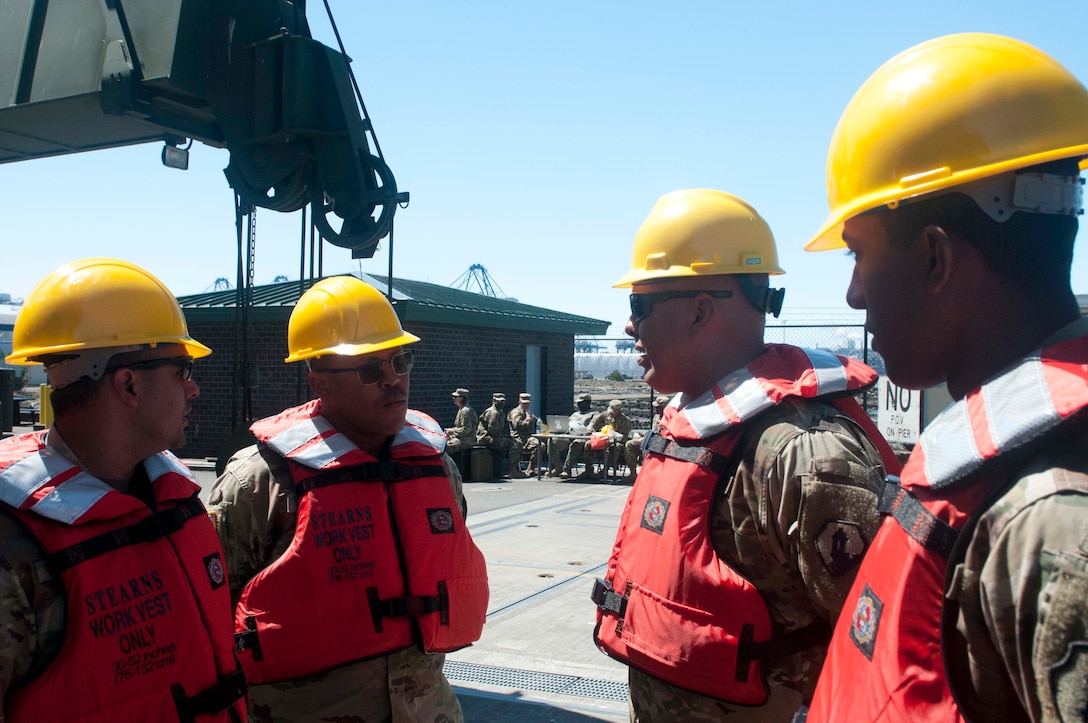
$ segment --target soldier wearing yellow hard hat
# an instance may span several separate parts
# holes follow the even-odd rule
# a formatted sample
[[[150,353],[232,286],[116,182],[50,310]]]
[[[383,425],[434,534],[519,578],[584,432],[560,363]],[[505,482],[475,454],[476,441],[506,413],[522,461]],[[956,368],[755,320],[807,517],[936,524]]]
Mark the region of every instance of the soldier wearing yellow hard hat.
[[[648,383],[657,393],[675,395],[655,429],[642,442],[644,457],[621,521],[605,579],[596,582],[592,597],[599,607],[595,641],[604,652],[629,665],[630,705],[636,720],[720,720],[743,705],[745,721],[786,721],[811,695],[830,631],[865,546],[877,529],[876,498],[884,472],[898,469],[890,449],[852,396],[876,382],[876,372],[861,363],[823,351],[763,342],[766,315],[780,312],[783,291],[771,287],[769,276],[782,274],[771,228],[749,203],[721,190],[698,189],[672,192],[659,199],[635,237],[631,268],[615,285],[630,288],[631,317],[626,326]]]
[[[259,443],[235,453],[213,489],[209,505],[228,559],[235,608],[236,648],[248,680],[251,705],[259,716],[285,720],[343,719],[364,720],[461,720],[460,704],[442,672],[443,653],[469,645],[480,636],[488,599],[487,569],[464,524],[465,503],[456,464],[445,453],[446,433],[433,418],[408,407],[409,383],[418,337],[404,330],[392,305],[379,291],[353,276],[323,278],[301,296],[290,318],[287,362],[305,361],[315,400],[254,423],[250,429]]]
[[[155,720],[173,718],[227,721],[245,718],[245,681],[235,661],[223,556],[192,475],[167,449],[185,446],[187,418],[199,389],[192,378],[194,361],[212,352],[189,335],[175,296],[147,270],[118,259],[90,258],[62,265],[42,279],[27,297],[16,321],[8,364],[43,364],[52,389],[53,424],[47,429],[0,440],[0,669],[4,720]]]
[[[866,323],[893,382],[915,390],[944,382],[955,401],[923,432],[901,476],[886,483],[879,508],[887,517],[866,556],[840,618],[808,717],[809,721],[939,720],[1083,720],[1088,700],[1088,607],[1084,513],[1088,500],[1088,431],[1082,421],[1088,401],[1088,328],[1069,283],[1074,240],[1083,204],[1082,168],[1088,152],[1088,89],[1047,53],[1013,38],[968,32],[934,39],[904,51],[876,70],[857,92],[840,119],[827,156],[827,180],[830,214],[806,247],[812,250],[847,246],[855,260],[846,300],[866,313]]]

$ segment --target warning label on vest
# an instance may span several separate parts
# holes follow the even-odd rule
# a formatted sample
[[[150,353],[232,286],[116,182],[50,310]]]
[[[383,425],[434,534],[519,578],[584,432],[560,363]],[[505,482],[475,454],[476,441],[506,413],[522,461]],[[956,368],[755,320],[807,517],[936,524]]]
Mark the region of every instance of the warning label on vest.
[[[372,521],[373,515],[369,505],[339,510],[311,513],[309,529],[310,540],[315,548],[330,550],[334,564],[328,567],[329,583],[333,584],[372,578],[374,574],[375,563],[374,559],[362,559],[371,554],[365,543],[374,539],[376,526]]]
[[[157,623],[160,618],[173,612],[170,595],[159,571],[153,570],[147,573],[120,583],[106,586],[84,596],[84,609],[91,636],[97,641],[116,641],[117,651],[123,655],[110,662],[115,684],[120,684],[137,676],[173,665],[175,661],[175,642],[158,639]]]

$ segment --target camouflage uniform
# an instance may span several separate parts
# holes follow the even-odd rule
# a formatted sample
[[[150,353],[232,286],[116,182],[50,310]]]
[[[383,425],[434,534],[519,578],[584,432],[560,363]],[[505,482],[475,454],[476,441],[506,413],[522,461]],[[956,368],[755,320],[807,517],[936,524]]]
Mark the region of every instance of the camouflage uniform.
[[[50,575],[47,557],[39,542],[28,533],[23,525],[4,512],[0,512],[0,700],[6,700],[8,690],[22,681],[31,679],[41,672],[43,665],[57,656],[64,641],[66,628],[66,614],[64,588],[60,577]],[[0,721],[3,721],[3,706],[0,704]]]
[[[606,409],[595,416],[589,426],[592,432],[601,432],[605,426],[611,426],[613,430],[619,437],[608,442],[602,474],[607,474],[608,469],[615,466],[618,455],[622,454],[629,435],[633,427],[631,420],[619,411],[614,411],[614,417],[612,411]]]
[[[461,706],[442,672],[445,655],[427,655],[415,647],[389,655],[348,665],[316,675],[280,683],[250,686],[250,721],[262,722],[333,720],[355,723],[408,722],[453,723],[462,720]],[[297,520],[297,500],[285,466],[275,476],[254,445],[235,453],[213,488],[208,507],[224,549],[232,599],[235,603],[248,580],[280,557],[292,541]],[[444,454],[443,462],[456,498],[465,507],[460,474],[452,460]]]
[[[1021,720],[1025,710],[1032,721],[1083,720],[1088,700],[1088,508],[1088,431],[1082,423],[1075,439],[1038,455],[1019,472],[1016,484],[983,514],[968,546],[962,580],[978,580],[960,600],[957,634],[949,647],[950,676],[955,678],[962,708],[976,720]],[[1042,496],[1040,492],[1062,488],[1060,493]]]
[[[506,413],[492,405],[486,409],[480,417],[477,432],[477,444],[483,445],[494,451],[506,456],[508,465],[508,474],[518,474],[521,450],[521,443],[512,436],[510,423]]]
[[[586,441],[577,439],[574,440],[550,440],[555,446],[554,454],[549,450],[550,459],[554,459],[553,465],[559,460],[559,456],[565,447],[568,451],[562,472],[570,475],[573,465],[578,463],[583,459]],[[586,435],[597,412],[590,410],[586,412],[576,411],[569,416],[569,434],[576,434],[574,430],[578,424],[587,430]]]
[[[880,522],[875,503],[884,475],[880,454],[854,421],[821,400],[791,398],[761,414],[742,428],[742,441],[734,453],[740,455],[737,472],[713,506],[710,522],[713,543],[719,558],[754,584],[766,602],[775,638],[805,627],[820,618],[833,625],[850,589],[863,550],[855,550],[851,568],[843,570],[839,561],[824,560],[815,541],[828,521],[856,522],[866,543],[872,539]],[[827,647],[821,643],[795,655],[766,659],[762,667],[769,690],[768,703],[759,707],[735,705],[673,686],[631,667],[629,674],[632,721],[720,721],[728,718],[747,721],[790,721],[795,711],[811,698]]]
[[[458,409],[453,427],[446,429],[447,435],[447,453],[451,455],[471,448],[476,443],[476,434],[478,423],[478,416],[467,403]]]
[[[538,464],[539,440],[533,436],[537,431],[538,418],[529,411],[522,409],[520,405],[510,412],[508,418],[513,435],[521,445],[522,450],[528,450],[530,454],[529,463],[526,474],[534,474]]]

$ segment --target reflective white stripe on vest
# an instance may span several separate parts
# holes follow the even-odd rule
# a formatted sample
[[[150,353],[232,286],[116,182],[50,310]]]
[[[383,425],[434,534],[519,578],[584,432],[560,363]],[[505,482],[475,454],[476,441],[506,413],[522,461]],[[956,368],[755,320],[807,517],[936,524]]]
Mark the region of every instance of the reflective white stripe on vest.
[[[954,479],[962,476],[982,461],[976,445],[967,414],[967,406],[962,400],[940,414],[920,436],[919,443],[923,451],[925,477],[932,483],[938,480]]]
[[[999,453],[1006,452],[1025,443],[1058,423],[1061,418],[1055,409],[1039,357],[1035,355],[1024,360],[1013,369],[986,384],[969,397],[974,398],[981,394],[986,414],[988,433]],[[919,442],[923,449],[925,476],[931,486],[939,487],[970,474],[983,463],[984,458],[978,447],[968,414],[968,406],[965,398],[945,410],[921,435]]]
[[[393,447],[408,443],[420,443],[432,448],[439,452],[443,452],[447,442],[444,430],[435,422],[431,418],[409,410],[406,416],[406,424],[396,436],[393,442]]]
[[[293,452],[287,455],[289,459],[304,466],[314,469],[322,469],[342,456],[358,449],[356,445],[340,432],[322,439],[318,439],[312,444],[304,448]]]
[[[75,467],[70,462],[59,455],[39,452],[28,456],[10,465],[0,473],[0,499],[14,507],[19,507],[44,486],[58,476]],[[102,481],[85,472],[81,471],[34,504],[31,509],[42,517],[70,524],[81,517],[112,489]]]
[[[1020,441],[1032,438],[1060,421],[1046,381],[1040,357],[1036,355],[1023,360],[1016,368],[986,384],[981,389],[989,422],[991,435],[997,448],[1003,450]]]
[[[807,356],[816,375],[818,389],[814,396],[820,396],[845,391],[848,387],[848,380],[845,369],[841,361],[832,353],[822,350],[799,347]]]
[[[753,377],[746,367],[731,373],[725,377],[711,390],[706,392],[679,412],[700,438],[706,438],[744,421],[774,404],[758,380]],[[721,406],[723,402],[731,407],[736,419],[730,418]],[[731,389],[719,400],[713,391]]]
[[[168,452],[164,452],[153,456],[144,460],[143,464],[148,474],[149,479],[153,482],[160,477],[169,473],[174,473],[182,476],[195,482],[195,479],[191,471],[174,456]]]
[[[326,432],[334,430],[332,426],[323,416],[316,416],[305,419],[304,418],[268,440],[267,445],[274,451],[285,457],[312,439]]]

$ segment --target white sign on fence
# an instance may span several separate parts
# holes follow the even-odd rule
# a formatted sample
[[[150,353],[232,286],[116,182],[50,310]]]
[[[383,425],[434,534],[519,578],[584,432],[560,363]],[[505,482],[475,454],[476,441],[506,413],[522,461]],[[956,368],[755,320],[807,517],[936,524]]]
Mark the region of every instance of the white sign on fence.
[[[922,391],[902,388],[892,383],[888,377],[880,376],[878,383],[878,429],[889,442],[916,443],[921,429]]]

